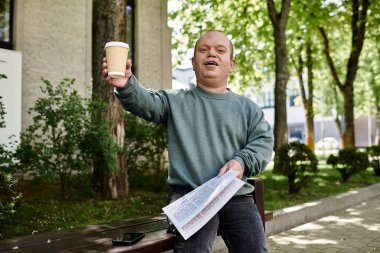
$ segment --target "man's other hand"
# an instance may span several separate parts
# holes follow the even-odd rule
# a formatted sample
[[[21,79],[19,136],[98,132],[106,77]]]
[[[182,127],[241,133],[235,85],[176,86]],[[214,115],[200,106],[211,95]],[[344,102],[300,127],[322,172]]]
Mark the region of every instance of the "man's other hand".
[[[228,161],[220,170],[218,175],[221,176],[227,172],[229,170],[233,170],[238,172],[237,178],[242,179],[243,175],[243,169],[240,163],[236,160],[232,159],[233,160]]]

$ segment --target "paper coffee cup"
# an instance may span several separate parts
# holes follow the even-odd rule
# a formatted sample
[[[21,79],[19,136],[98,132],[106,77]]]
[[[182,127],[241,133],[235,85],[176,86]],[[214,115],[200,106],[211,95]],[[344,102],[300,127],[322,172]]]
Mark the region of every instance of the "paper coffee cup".
[[[112,41],[114,42],[109,42],[105,45],[108,75],[109,76],[116,78],[125,77],[126,66],[127,62],[129,49],[129,45],[126,43],[122,42],[118,42]]]

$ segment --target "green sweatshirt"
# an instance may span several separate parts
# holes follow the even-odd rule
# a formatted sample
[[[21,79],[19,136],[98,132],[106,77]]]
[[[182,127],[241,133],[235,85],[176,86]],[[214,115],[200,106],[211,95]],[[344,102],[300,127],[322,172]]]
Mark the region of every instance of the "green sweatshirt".
[[[273,133],[269,124],[264,118],[263,112],[253,101],[229,91],[225,94],[211,93],[204,91],[197,87],[190,90],[161,90],[157,91],[143,88],[136,78],[132,75],[125,87],[115,89],[115,94],[122,104],[124,109],[146,120],[157,123],[163,123],[167,125],[168,139],[169,166],[168,185],[196,188],[211,178],[216,176],[225,163],[232,159],[237,160],[242,166],[244,170],[243,180],[262,171],[270,161],[273,147]],[[253,191],[253,186],[247,183],[237,192],[237,195],[247,194]]]

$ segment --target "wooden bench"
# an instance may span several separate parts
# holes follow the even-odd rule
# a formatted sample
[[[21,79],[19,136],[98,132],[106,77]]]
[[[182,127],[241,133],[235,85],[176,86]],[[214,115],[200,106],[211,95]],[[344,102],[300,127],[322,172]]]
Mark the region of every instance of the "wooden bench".
[[[88,226],[80,228],[69,230],[55,232],[43,233],[4,240],[0,240],[0,252],[12,252],[17,253],[36,252],[40,253],[49,252],[122,252],[145,253],[163,252],[172,249],[174,235],[167,232],[168,225],[164,214],[151,217],[130,220],[126,220],[99,225]],[[264,183],[262,179],[252,179],[248,181],[256,187],[253,195],[262,219],[264,227],[266,221],[273,219],[273,213],[269,212],[265,213],[264,204]],[[145,237],[134,245],[129,246],[113,247],[111,240],[120,236],[127,232],[145,232]]]

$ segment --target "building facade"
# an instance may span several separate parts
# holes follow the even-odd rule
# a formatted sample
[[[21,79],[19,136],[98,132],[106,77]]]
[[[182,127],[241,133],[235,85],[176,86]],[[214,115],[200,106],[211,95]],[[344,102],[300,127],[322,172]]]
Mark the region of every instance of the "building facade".
[[[0,94],[6,102],[5,106],[7,114],[7,125],[13,120],[20,118],[21,129],[24,129],[33,121],[27,110],[33,106],[36,100],[41,94],[39,87],[42,85],[41,77],[56,85],[64,78],[75,78],[75,87],[82,96],[88,97],[91,93],[91,78],[92,17],[93,0],[3,0],[0,7],[0,74],[4,74],[9,78],[0,80]],[[131,46],[133,57],[134,73],[145,86],[158,89],[171,87],[171,32],[167,25],[167,0],[127,0],[127,41]],[[20,85],[19,94],[13,94],[14,97],[19,96],[21,101],[20,110],[13,111],[13,100],[6,90],[12,90],[16,85]],[[15,64],[12,57],[16,57],[20,63]],[[21,71],[11,72],[19,67]],[[19,83],[14,83],[17,78]]]

